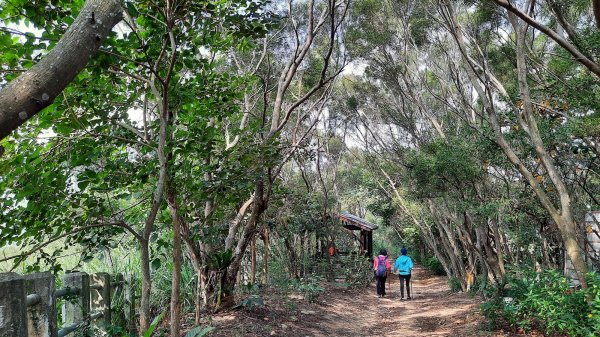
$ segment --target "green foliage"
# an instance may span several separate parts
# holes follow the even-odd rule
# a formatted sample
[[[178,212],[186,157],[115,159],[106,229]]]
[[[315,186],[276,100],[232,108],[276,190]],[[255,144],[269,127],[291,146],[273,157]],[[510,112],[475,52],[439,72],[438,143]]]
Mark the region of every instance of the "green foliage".
[[[425,268],[426,268],[435,274],[436,275],[443,276],[447,275],[442,265],[437,258],[433,255],[430,256],[424,257],[421,262]]]
[[[160,259],[162,262],[159,268],[152,270],[152,275],[153,289],[150,300],[151,306],[156,310],[168,310],[170,303],[172,288],[172,271],[173,269],[172,260],[166,256],[161,254]],[[182,264],[181,286],[181,301],[183,310],[193,310],[195,297],[191,294],[195,294],[197,274],[192,265],[188,263]]]
[[[305,278],[299,280],[299,281],[295,286],[296,290],[301,294],[302,294],[305,300],[311,303],[317,301],[320,295],[324,293],[325,289],[321,285],[322,280],[319,276],[312,275]]]
[[[434,27],[435,22],[427,11],[426,7],[417,5],[411,14],[409,21],[410,33],[416,45],[420,47],[431,42],[429,38]]]
[[[478,163],[475,156],[477,150],[473,143],[469,143],[464,140],[457,139],[449,140],[444,140],[438,139],[430,142],[421,147],[418,151],[411,151],[407,159],[407,165],[411,168],[410,175],[413,181],[413,193],[421,197],[437,196],[446,192],[459,190],[474,180],[480,179],[483,173],[482,164]]]
[[[143,331],[142,337],[151,337],[154,332],[158,326],[161,322],[165,314],[165,312],[163,312],[154,318],[149,327],[144,333]],[[124,337],[128,336],[126,335],[124,335]]]
[[[462,291],[462,286],[460,280],[456,278],[452,277],[448,279],[448,284],[451,292],[456,293]]]
[[[572,289],[565,277],[556,270],[546,270],[540,273],[536,273],[529,271],[511,274],[508,278],[508,282],[505,290],[498,293],[482,305],[482,312],[492,323],[501,317],[511,325],[526,330],[536,328],[545,333],[562,333],[572,336],[592,337],[600,329],[600,319],[598,315],[600,307],[600,275],[592,273],[587,276],[589,288],[581,290]]]
[[[151,79],[152,73],[147,66],[163,55],[165,28],[155,14],[161,5],[129,0],[126,7],[134,22],[135,30],[120,35],[112,34],[102,43],[104,52],[97,54],[55,102],[3,143],[7,150],[0,163],[0,245],[17,244],[23,253],[41,243],[63,237],[63,245],[50,251],[34,250],[40,263],[27,263],[28,272],[48,265],[57,273],[63,268],[57,261],[70,246],[82,249],[81,264],[95,257],[92,252],[113,249],[121,241],[114,238],[127,232],[119,223],[139,231],[146,218],[158,176],[156,144],[159,123],[151,111],[144,122],[132,120],[131,111],[140,109],[157,98],[142,79]],[[182,208],[186,222],[198,218],[197,204],[211,198],[220,206],[212,215],[213,222],[222,219],[227,211],[248,195],[258,171],[264,162],[256,160],[256,148],[252,143],[253,129],[231,131],[232,136],[240,136],[240,146],[233,150],[222,151],[223,137],[221,130],[225,122],[237,123],[241,115],[238,103],[253,82],[249,76],[230,74],[222,63],[211,58],[207,54],[253,47],[252,40],[263,35],[279,21],[265,7],[264,1],[242,2],[207,1],[177,7],[174,21],[176,42],[179,46],[173,67],[174,73],[168,86],[169,106],[177,116],[173,126],[173,141],[167,143],[167,151],[172,154],[170,179],[187,201]],[[0,36],[0,64],[16,69],[29,67],[59,39],[76,15],[83,1],[13,1],[0,7],[0,22],[24,25],[35,32],[20,40],[18,32]],[[204,232],[190,235],[218,241],[224,226],[203,226]],[[155,227],[158,231],[170,224],[165,207],[161,207]],[[155,254],[151,267],[158,271],[170,255]],[[153,236],[152,245],[159,252],[170,244],[160,236]],[[257,150],[270,161],[274,156],[271,143]],[[165,62],[156,62],[156,73],[164,77],[168,69]],[[0,82],[13,80],[12,72],[0,72]],[[212,172],[210,182],[199,178]],[[16,266],[25,262],[24,257],[15,259]],[[123,72],[118,74],[109,72],[109,67]],[[141,137],[132,130],[144,130]]]
[[[197,326],[192,329],[186,333],[185,337],[202,337],[207,335],[216,328],[209,326],[204,327],[202,326]]]
[[[225,270],[231,263],[233,259],[233,250],[223,250],[225,251],[214,252],[210,257],[209,270]]]
[[[372,264],[367,257],[356,255],[350,255],[342,259],[341,270],[342,271],[335,273],[339,275],[343,275],[346,284],[351,288],[361,288],[369,285],[373,278]]]

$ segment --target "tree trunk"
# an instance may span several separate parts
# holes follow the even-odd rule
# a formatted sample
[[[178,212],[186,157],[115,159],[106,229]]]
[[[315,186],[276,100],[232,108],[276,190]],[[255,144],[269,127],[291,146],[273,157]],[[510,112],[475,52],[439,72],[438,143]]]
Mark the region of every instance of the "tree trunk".
[[[102,41],[122,18],[122,8],[117,0],[87,0],[76,19],[53,49],[39,62],[4,87],[0,92],[0,140],[6,137],[19,126],[52,103],[55,99],[85,66],[90,58],[98,51]]]
[[[236,276],[247,248],[252,237],[256,235],[256,230],[257,224],[266,207],[264,200],[264,183],[262,180],[258,180],[255,186],[254,201],[251,215],[238,242],[234,251],[232,261],[229,267],[225,283],[225,291],[231,291],[235,285]]]
[[[592,4],[593,10],[594,15],[597,29],[600,29],[600,0],[592,0]]]
[[[499,277],[503,278],[506,272],[505,268],[504,259],[504,248],[501,237],[500,233],[499,226],[497,219],[491,219],[490,223],[494,237],[495,247],[497,257],[498,267],[500,273]]]
[[[149,240],[144,239],[140,241],[141,269],[142,278],[141,281],[140,313],[140,320],[139,325],[142,332],[147,330],[150,324],[151,319],[150,314],[150,304],[151,284],[150,261]]]
[[[251,283],[254,284],[256,283],[256,237],[253,237],[251,241]]]
[[[182,220],[179,214],[179,208],[176,201],[176,195],[174,190],[174,186],[171,185],[167,190],[167,201],[169,210],[173,224],[173,268],[170,310],[171,318],[171,336],[180,336],[181,306],[180,299],[181,277],[182,258],[181,235]]]
[[[268,287],[268,273],[269,251],[269,231],[267,227],[266,229],[265,227],[263,240],[264,244],[263,266],[263,284]]]
[[[162,201],[167,173],[167,165],[166,160],[161,160],[158,179],[154,193],[150,211],[145,223],[142,240],[140,242],[141,248],[142,290],[140,304],[140,331],[146,331],[152,319],[150,315],[151,274],[150,271],[150,252],[149,247],[150,237],[153,231],[155,221]],[[160,158],[164,158],[164,150],[166,145],[167,127],[165,120],[161,117],[161,121],[159,134],[158,153]]]

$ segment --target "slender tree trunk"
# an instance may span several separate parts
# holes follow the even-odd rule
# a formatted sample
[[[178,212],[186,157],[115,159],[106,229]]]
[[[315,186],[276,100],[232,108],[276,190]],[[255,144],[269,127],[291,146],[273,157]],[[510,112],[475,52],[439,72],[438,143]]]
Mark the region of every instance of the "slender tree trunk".
[[[150,315],[151,276],[150,271],[150,252],[149,247],[150,237],[153,231],[155,221],[162,203],[168,171],[165,153],[165,149],[167,141],[167,125],[168,121],[166,113],[161,108],[161,113],[159,131],[159,138],[157,150],[160,164],[158,179],[154,193],[150,211],[144,226],[143,238],[140,243],[141,247],[142,290],[140,304],[140,331],[146,331],[152,319]]]
[[[173,270],[171,286],[171,301],[170,305],[171,321],[171,336],[180,336],[181,309],[180,296],[181,280],[182,258],[181,236],[182,220],[179,214],[179,208],[177,204],[174,186],[171,185],[167,190],[167,201],[169,210],[173,224]]]
[[[142,332],[147,330],[150,324],[151,319],[150,314],[150,302],[149,302],[151,291],[152,282],[151,280],[150,265],[150,261],[149,240],[144,239],[140,241],[141,272],[141,286],[140,309],[140,320],[139,325]]]
[[[504,248],[502,242],[498,223],[497,219],[491,219],[490,224],[494,236],[495,248],[495,252],[497,257],[498,267],[500,274],[498,275],[502,278],[506,273],[505,269],[504,260]]]
[[[264,200],[264,191],[265,187],[263,181],[259,179],[256,183],[255,187],[254,200],[251,214],[246,226],[238,242],[233,254],[233,258],[228,270],[225,288],[226,291],[232,290],[235,284],[236,276],[239,270],[244,255],[252,237],[256,235],[256,230],[258,222],[266,207]]]
[[[263,241],[264,239],[264,245],[263,266],[263,284],[268,287],[268,274],[269,268],[268,270],[269,256],[269,231],[267,227],[266,229],[265,227]]]
[[[254,284],[256,283],[256,237],[253,237],[251,241],[251,283]]]
[[[195,304],[195,324],[197,325],[201,323],[202,315],[202,310],[204,306],[203,303],[203,298],[202,293],[204,288],[202,280],[203,276],[203,271],[197,267],[195,268],[197,281],[196,285]]]

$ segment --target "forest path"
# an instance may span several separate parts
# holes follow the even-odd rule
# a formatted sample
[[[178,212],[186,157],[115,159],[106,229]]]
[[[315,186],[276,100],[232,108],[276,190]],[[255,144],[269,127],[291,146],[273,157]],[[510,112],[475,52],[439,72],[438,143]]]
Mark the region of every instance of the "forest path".
[[[310,331],[310,336],[467,336],[475,336],[482,318],[479,314],[479,299],[462,293],[454,294],[450,292],[448,285],[447,278],[432,275],[418,266],[413,272],[412,289],[413,300],[400,300],[399,281],[397,275],[390,275],[386,284],[386,297],[380,299],[376,295],[375,283],[357,293],[351,291],[328,299],[321,313],[322,317],[317,327],[304,326],[303,328]]]
[[[451,293],[448,286],[447,278],[433,275],[418,266],[413,272],[413,300],[400,300],[399,281],[397,275],[392,275],[386,283],[386,298],[377,298],[374,281],[368,288],[356,289],[348,289],[332,286],[320,297],[319,303],[306,303],[300,299],[288,298],[280,298],[274,294],[265,297],[267,308],[250,311],[236,311],[213,316],[212,324],[217,328],[211,336],[312,336],[316,337],[377,336],[400,336],[404,337],[417,336],[509,336],[499,332],[494,333],[479,331],[483,318],[479,312],[480,299],[463,293]]]

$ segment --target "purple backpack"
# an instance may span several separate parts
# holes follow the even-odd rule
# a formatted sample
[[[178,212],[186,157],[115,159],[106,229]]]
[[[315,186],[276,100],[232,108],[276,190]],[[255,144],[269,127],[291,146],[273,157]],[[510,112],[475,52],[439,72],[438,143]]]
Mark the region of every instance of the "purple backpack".
[[[378,265],[376,273],[376,276],[381,277],[385,276],[387,269],[385,261],[385,259],[387,258],[383,257],[384,258],[378,257]]]

